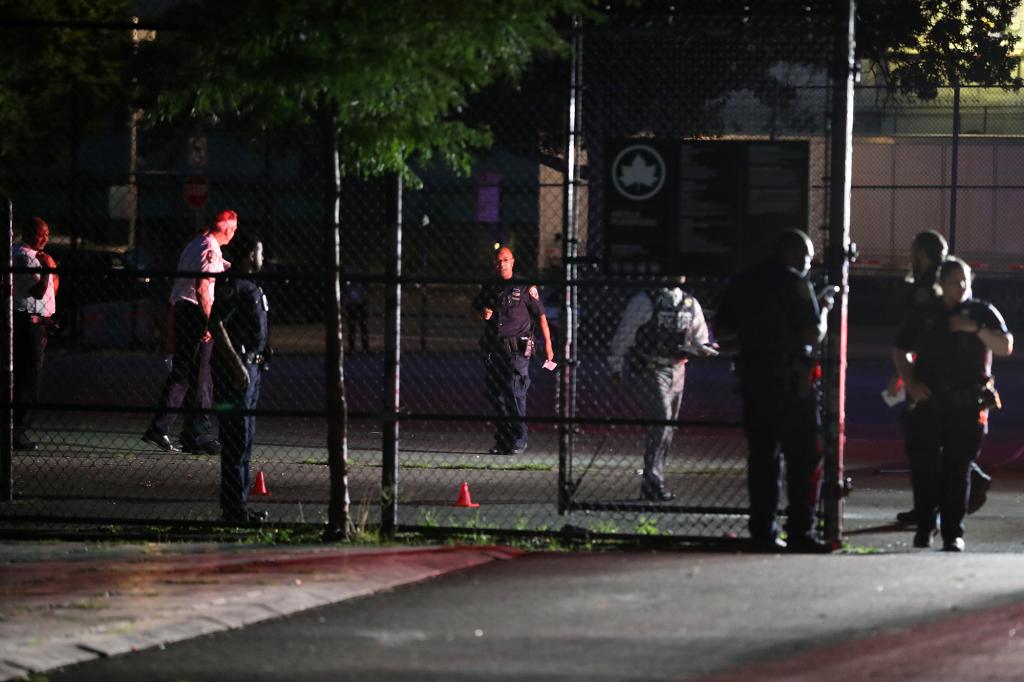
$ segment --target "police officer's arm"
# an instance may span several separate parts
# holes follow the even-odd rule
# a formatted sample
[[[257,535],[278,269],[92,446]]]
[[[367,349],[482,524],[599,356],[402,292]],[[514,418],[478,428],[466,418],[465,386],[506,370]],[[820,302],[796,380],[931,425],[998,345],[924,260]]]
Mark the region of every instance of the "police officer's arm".
[[[976,319],[968,314],[953,315],[950,319],[950,327],[953,332],[975,333],[983,344],[996,356],[1005,357],[1013,353],[1013,336],[1008,330],[1000,313],[990,304],[980,311],[980,319]]]
[[[931,390],[926,384],[915,379],[913,375],[913,352],[907,349],[893,346],[891,352],[893,361],[897,374],[904,383],[906,392],[912,402],[925,402],[931,395]]]
[[[701,357],[705,357],[717,355],[716,351],[708,346],[710,339],[709,331],[703,311],[699,301],[694,297],[693,302],[694,315],[690,325],[689,333],[690,345],[695,354]]]
[[[485,285],[480,291],[474,299],[472,303],[472,308],[476,316],[480,319],[485,321],[490,320],[493,315],[494,310],[490,306],[491,302],[488,298],[488,290]]]
[[[649,296],[646,292],[642,291],[635,294],[627,304],[615,333],[610,343],[607,361],[613,377],[620,377],[623,369],[623,359],[626,353],[635,341],[636,333],[639,328],[650,319],[653,312],[653,305]]]
[[[544,343],[545,349],[546,359],[551,362],[554,358],[554,355],[549,326],[545,313],[541,313],[537,318]]]
[[[827,320],[828,308],[821,307],[810,283],[801,277],[795,285],[796,301],[784,307],[793,317],[793,328],[797,329],[801,343],[807,346],[817,346],[823,339],[827,330]]]
[[[922,402],[930,398],[931,392],[928,386],[914,378],[914,353],[917,349],[917,345],[921,326],[921,311],[915,310],[903,324],[898,332],[893,344],[891,352],[892,358],[898,377],[904,382],[906,393],[912,402]]]
[[[214,340],[214,351],[218,356],[218,358],[228,369],[233,386],[239,390],[247,390],[250,380],[248,371],[242,359],[233,345],[218,315],[213,315],[210,324],[210,332]]]

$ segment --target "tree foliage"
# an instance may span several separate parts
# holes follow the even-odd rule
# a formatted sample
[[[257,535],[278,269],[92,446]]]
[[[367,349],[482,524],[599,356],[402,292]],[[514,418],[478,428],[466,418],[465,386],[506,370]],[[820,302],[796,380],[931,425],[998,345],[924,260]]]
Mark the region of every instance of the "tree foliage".
[[[468,97],[499,78],[515,79],[537,54],[564,51],[565,43],[551,23],[556,17],[587,10],[588,0],[375,0],[271,0],[254,4],[243,0],[190,0],[174,6],[163,20],[181,25],[183,30],[163,32],[140,52],[139,89],[141,107],[156,119],[212,115],[241,115],[269,126],[289,124],[337,125],[343,172],[370,175],[407,171],[410,162],[425,163],[436,157],[455,168],[468,169],[470,149],[489,143],[489,132],[457,118]],[[173,71],[159,66],[163,64],[175,64]]]
[[[1020,9],[1022,0],[858,0],[858,54],[878,63],[888,86],[903,93],[912,93],[925,99],[935,98],[939,88],[958,84],[1020,88],[1023,82],[1016,75],[1018,59],[1012,55],[1020,37],[1011,32],[1013,17]]]
[[[116,103],[124,100],[124,73],[130,48],[130,31],[126,28],[119,31],[98,28],[86,31],[67,25],[70,18],[81,24],[128,20],[131,0],[4,0],[0,5],[0,38],[4,46],[0,54],[0,159],[9,159],[30,148],[35,158],[45,159],[46,138],[77,125],[83,134],[114,110],[127,115]],[[73,98],[77,105],[73,111],[69,106]]]

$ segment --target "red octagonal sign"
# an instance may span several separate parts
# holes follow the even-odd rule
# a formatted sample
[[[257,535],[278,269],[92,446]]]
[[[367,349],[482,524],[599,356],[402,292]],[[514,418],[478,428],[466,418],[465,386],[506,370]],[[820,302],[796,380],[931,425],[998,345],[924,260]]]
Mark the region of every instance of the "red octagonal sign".
[[[209,182],[205,176],[191,176],[185,181],[184,197],[187,204],[194,209],[202,208],[207,202],[209,195]]]

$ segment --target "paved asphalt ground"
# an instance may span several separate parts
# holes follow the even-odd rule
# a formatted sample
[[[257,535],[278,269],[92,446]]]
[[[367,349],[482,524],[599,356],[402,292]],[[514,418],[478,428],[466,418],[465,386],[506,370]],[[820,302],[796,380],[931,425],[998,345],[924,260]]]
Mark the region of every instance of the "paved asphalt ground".
[[[998,472],[988,504],[969,520],[967,554],[910,549],[911,531],[889,523],[907,501],[906,475],[862,468],[846,511],[846,549],[832,556],[767,555],[705,550],[563,552],[528,552],[495,547],[379,548],[189,544],[1,543],[0,678],[15,679],[34,669],[50,680],[462,679],[941,680],[1022,680],[1024,665],[1024,471],[1009,466]]]
[[[355,547],[53,542],[0,542],[0,679],[97,680],[430,679],[799,680],[1024,680],[1024,547],[1023,380],[1002,383],[1008,406],[998,418],[983,461],[995,476],[988,504],[968,520],[966,554],[911,549],[912,531],[892,524],[895,513],[909,507],[910,494],[892,414],[864,408],[877,402],[878,375],[852,376],[848,410],[859,419],[850,425],[846,465],[855,485],[844,514],[845,550],[830,556],[767,555],[697,547],[667,551],[526,552],[502,547],[359,548]],[[1003,368],[999,377],[1023,376],[1020,364]]]

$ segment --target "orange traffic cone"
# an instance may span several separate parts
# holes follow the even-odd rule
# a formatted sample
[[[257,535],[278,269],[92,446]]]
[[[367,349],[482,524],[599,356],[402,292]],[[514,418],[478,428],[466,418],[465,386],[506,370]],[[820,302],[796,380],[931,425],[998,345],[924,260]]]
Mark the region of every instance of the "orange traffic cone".
[[[250,492],[250,495],[257,495],[270,496],[271,494],[267,487],[264,473],[261,469],[258,473],[255,481]]]
[[[457,501],[453,506],[474,508],[481,506],[477,503],[472,502],[467,482],[463,481],[461,485]]]

